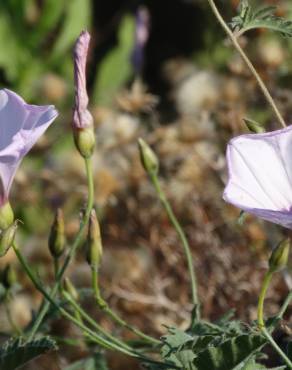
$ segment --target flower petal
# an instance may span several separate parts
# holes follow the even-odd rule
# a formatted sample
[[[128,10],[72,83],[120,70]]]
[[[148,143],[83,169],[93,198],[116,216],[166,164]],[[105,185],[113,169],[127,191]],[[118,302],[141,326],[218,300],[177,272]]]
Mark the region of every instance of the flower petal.
[[[16,171],[22,159],[35,143],[57,116],[58,114],[53,106],[38,106],[26,104],[21,97],[11,91],[5,89],[0,91],[0,174],[2,191],[0,195],[0,203],[7,200],[12,182]]]
[[[292,146],[292,126],[287,128],[263,134],[253,134],[243,135],[231,140],[227,148],[227,158],[229,173],[229,180],[224,192],[223,197],[226,201],[244,210],[254,214],[262,218],[282,225],[288,227],[292,225]]]

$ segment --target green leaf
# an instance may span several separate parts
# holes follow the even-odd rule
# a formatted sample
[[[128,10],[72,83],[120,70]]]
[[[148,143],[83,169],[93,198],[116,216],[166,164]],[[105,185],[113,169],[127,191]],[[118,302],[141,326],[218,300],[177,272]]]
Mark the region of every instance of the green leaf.
[[[130,61],[130,53],[133,47],[134,41],[134,19],[132,16],[126,15],[122,21],[119,28],[118,45],[111,51],[108,54],[103,60],[100,66],[94,91],[93,98],[94,102],[100,104],[107,104],[111,102],[115,94],[129,78],[131,74],[132,68]]]
[[[60,33],[52,52],[52,56],[53,60],[58,60],[59,63],[61,61],[57,59],[66,52],[73,44],[82,30],[90,25],[90,9],[91,4],[90,0],[71,0],[67,2],[66,1],[66,5],[63,25]]]
[[[0,348],[0,369],[10,370],[14,370],[35,358],[41,355],[46,353],[51,350],[56,350],[56,345],[54,341],[48,337],[44,337],[39,339],[38,339],[27,342],[22,338],[18,338],[7,342]]]
[[[194,360],[194,370],[234,370],[245,365],[256,352],[259,351],[266,341],[262,336],[256,335],[242,335],[228,340],[215,347],[210,346],[205,350],[199,353],[197,357]]]
[[[256,362],[254,358],[253,358],[240,370],[285,370],[286,368],[286,366],[282,366],[274,368],[269,369],[267,368],[263,365]]]
[[[65,0],[57,0],[59,1],[51,0],[46,0],[43,5],[41,16],[38,22],[29,36],[28,41],[31,46],[36,47],[48,36],[48,32],[53,30],[56,26],[60,20],[64,12],[65,8]]]
[[[235,17],[233,17],[230,23],[232,29],[240,34],[252,29],[260,28],[264,28],[279,32],[285,36],[292,37],[292,21],[287,20],[281,17],[277,17],[275,14],[276,7],[270,6],[254,9],[250,6],[247,0],[242,0],[239,9],[239,14]]]

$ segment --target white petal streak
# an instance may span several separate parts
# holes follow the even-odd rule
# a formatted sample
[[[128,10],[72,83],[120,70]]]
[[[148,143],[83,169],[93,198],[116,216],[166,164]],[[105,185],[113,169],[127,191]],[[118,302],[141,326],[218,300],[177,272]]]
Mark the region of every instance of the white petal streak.
[[[286,129],[280,130],[265,134],[249,135],[243,135],[234,139],[229,143],[227,151],[227,158],[229,170],[229,181],[224,193],[224,199],[229,202],[243,209],[254,208],[276,211],[291,210],[292,203],[292,125]]]

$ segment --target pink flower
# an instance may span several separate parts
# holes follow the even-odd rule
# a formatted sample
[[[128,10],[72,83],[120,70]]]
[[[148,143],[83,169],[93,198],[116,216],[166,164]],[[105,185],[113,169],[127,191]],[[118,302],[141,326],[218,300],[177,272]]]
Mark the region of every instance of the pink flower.
[[[223,195],[224,200],[247,212],[255,215],[263,219],[283,226],[292,229],[292,125],[287,128],[263,134],[249,134],[240,136],[233,139],[229,142],[227,149],[227,160],[229,172],[229,180]]]
[[[22,98],[15,93],[7,89],[0,90],[0,181],[0,206],[2,206],[8,201],[9,193],[16,171],[23,158],[39,138],[58,115],[53,106],[39,106],[26,104]]]
[[[88,98],[86,86],[86,63],[90,39],[90,35],[87,31],[83,31],[78,38],[75,45],[74,52],[74,69],[75,91],[75,104],[73,110],[73,127],[77,129],[83,129],[93,125],[93,119],[91,114],[87,108],[89,100]]]

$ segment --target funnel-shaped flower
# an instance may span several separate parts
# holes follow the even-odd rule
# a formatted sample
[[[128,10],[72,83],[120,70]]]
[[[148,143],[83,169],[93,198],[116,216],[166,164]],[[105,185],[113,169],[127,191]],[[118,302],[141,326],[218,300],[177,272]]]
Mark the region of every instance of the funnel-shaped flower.
[[[39,138],[58,115],[53,106],[43,106],[29,105],[19,96],[10,90],[4,89],[0,91],[0,208],[7,202],[11,185],[17,169],[23,158]]]
[[[240,136],[233,139],[229,142],[227,149],[227,158],[229,173],[229,180],[223,195],[224,200],[240,208],[261,218],[283,226],[292,229],[292,125],[287,128],[268,133],[258,134],[249,134]]]

